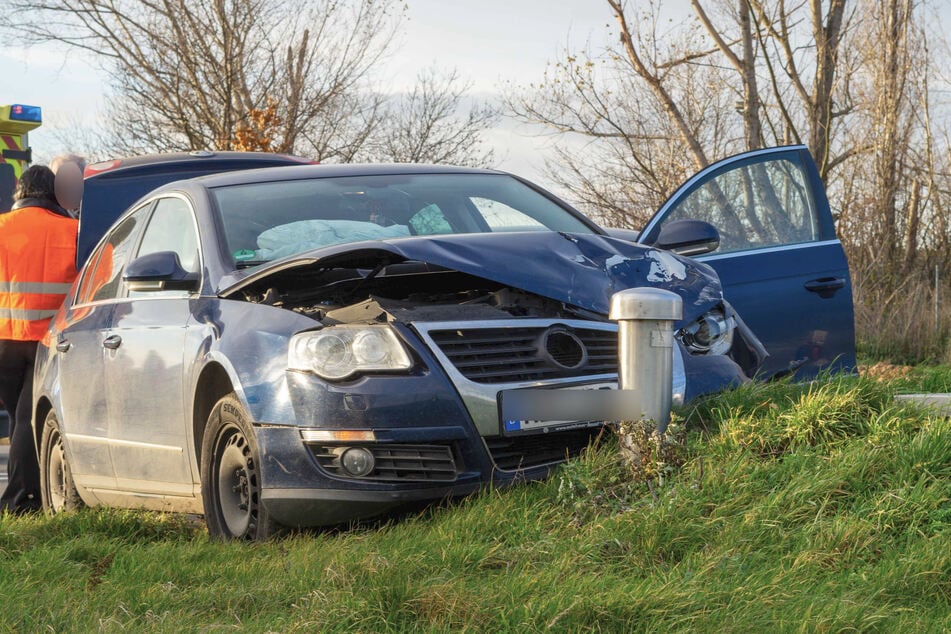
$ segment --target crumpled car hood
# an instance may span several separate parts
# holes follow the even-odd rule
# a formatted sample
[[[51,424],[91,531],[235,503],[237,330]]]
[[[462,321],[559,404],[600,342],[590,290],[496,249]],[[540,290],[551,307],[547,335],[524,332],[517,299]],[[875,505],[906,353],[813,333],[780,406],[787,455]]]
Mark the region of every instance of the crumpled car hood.
[[[601,235],[548,232],[506,233],[429,236],[333,245],[236,273],[222,278],[218,295],[227,297],[280,273],[308,268],[367,268],[406,261],[419,261],[490,280],[600,314],[607,315],[612,294],[623,289],[645,286],[661,287],[679,294],[684,299],[684,321],[689,321],[709,310],[723,299],[719,278],[709,266],[668,252]]]

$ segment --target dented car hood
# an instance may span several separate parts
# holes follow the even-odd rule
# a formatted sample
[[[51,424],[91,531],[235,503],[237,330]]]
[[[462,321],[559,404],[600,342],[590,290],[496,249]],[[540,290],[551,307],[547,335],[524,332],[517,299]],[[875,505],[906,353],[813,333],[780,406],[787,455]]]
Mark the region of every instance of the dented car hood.
[[[607,316],[612,294],[623,289],[645,286],[659,287],[678,293],[684,300],[684,320],[688,321],[706,312],[722,300],[722,290],[716,272],[707,265],[661,250],[601,235],[551,232],[512,232],[416,237],[333,245],[235,273],[222,278],[218,294],[226,298],[283,273],[302,270],[343,268],[368,269],[408,261],[422,262],[489,280]]]

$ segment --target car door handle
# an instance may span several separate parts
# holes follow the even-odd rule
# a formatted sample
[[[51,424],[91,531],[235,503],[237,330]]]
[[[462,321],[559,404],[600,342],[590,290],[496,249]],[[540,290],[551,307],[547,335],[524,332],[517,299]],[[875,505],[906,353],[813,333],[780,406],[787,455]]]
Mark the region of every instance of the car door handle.
[[[821,298],[830,298],[839,290],[845,287],[847,281],[843,278],[825,277],[809,281],[804,284],[805,289],[811,292],[817,293]]]
[[[117,335],[110,335],[104,339],[103,343],[103,347],[105,348],[114,350],[120,347],[122,340],[121,336]]]
[[[57,342],[55,347],[58,352],[65,353],[72,347],[69,341],[65,339],[62,339]]]

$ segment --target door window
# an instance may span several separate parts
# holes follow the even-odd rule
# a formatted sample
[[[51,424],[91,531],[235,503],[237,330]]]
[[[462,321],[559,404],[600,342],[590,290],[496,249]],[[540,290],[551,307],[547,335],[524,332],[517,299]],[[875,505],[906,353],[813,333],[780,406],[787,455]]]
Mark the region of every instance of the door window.
[[[662,221],[662,225],[675,220],[695,219],[708,222],[716,228],[720,235],[720,246],[716,252],[723,253],[814,241],[819,237],[819,224],[806,174],[798,163],[787,158],[772,158],[730,168],[704,181],[675,204]]]
[[[84,278],[77,294],[77,303],[80,304],[116,298],[122,290],[121,273],[150,204],[141,207],[116,225],[91,258],[85,272]]]
[[[198,242],[191,209],[182,198],[170,197],[159,200],[146,228],[136,257],[147,255],[158,252],[169,251],[177,254],[182,268],[189,272],[198,272],[199,268]]]
[[[99,288],[95,286],[94,280],[96,268],[104,250],[105,245],[103,243],[92,255],[89,259],[85,268],[85,273],[76,296],[75,304],[85,304],[91,301],[92,294]]]

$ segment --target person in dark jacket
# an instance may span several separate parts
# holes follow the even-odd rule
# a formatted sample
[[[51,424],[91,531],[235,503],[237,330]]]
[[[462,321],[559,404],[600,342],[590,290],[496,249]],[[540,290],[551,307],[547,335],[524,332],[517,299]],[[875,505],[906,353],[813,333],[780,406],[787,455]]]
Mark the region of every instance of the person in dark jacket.
[[[0,215],[0,398],[10,413],[10,450],[7,487],[0,499],[0,511],[19,513],[39,510],[41,503],[40,474],[34,437],[31,426],[33,377],[37,342],[46,334],[50,320],[62,303],[77,273],[75,263],[78,222],[56,202],[53,171],[44,166],[34,165],[24,171],[17,185],[12,210]]]

